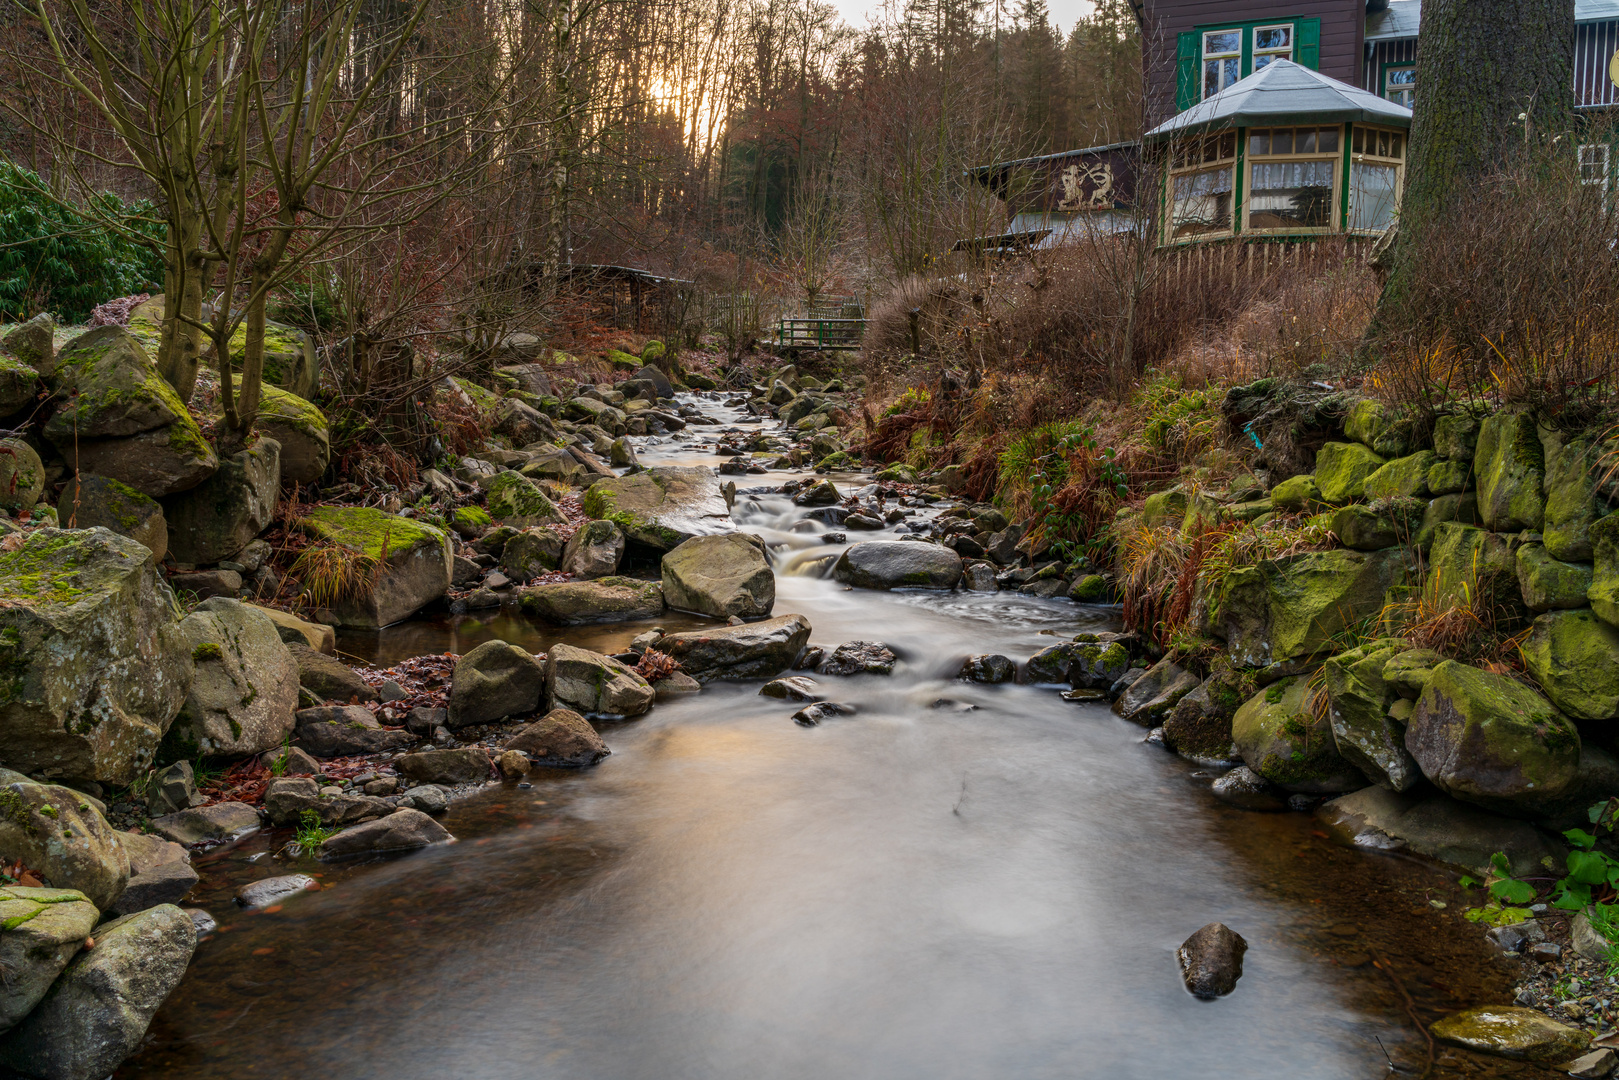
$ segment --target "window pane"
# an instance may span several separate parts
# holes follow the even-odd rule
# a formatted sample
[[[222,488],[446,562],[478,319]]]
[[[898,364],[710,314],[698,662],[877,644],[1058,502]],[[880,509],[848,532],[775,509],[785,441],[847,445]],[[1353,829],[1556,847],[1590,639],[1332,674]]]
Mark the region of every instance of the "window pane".
[[[1170,233],[1173,238],[1231,231],[1232,170],[1227,167],[1180,175],[1173,178]]]
[[[1238,81],[1240,76],[1240,59],[1234,57],[1223,61],[1224,67],[1222,89],[1231,85]]]
[[[1212,96],[1221,90],[1219,79],[1220,75],[1220,63],[1216,59],[1204,62],[1203,94],[1205,98]]]
[[[1252,166],[1249,205],[1249,226],[1255,229],[1319,228],[1330,226],[1334,167],[1331,161],[1256,163]]]
[[[1270,148],[1271,143],[1270,132],[1262,130],[1251,133],[1248,154],[1262,156],[1271,153]]]
[[[1316,153],[1316,132],[1312,130],[1307,130],[1296,133],[1294,153]]]
[[[1337,152],[1339,144],[1339,131],[1333,127],[1319,130],[1317,142],[1319,152]]]
[[[1279,58],[1273,54],[1255,54],[1253,61],[1255,71],[1259,70],[1266,66],[1273,60]]]
[[[1221,159],[1227,159],[1234,158],[1236,153],[1236,134],[1233,132],[1224,134],[1220,138]]]
[[[1285,50],[1290,48],[1291,42],[1291,27],[1271,27],[1256,29],[1255,34],[1254,46],[1255,50]]]
[[[1350,212],[1349,229],[1384,230],[1393,219],[1396,204],[1395,194],[1398,171],[1396,166],[1366,163],[1353,163],[1350,172]]]
[[[1387,73],[1387,86],[1391,89],[1415,86],[1415,68],[1405,68],[1403,69],[1390,69]]]
[[[1390,148],[1389,139],[1390,132],[1385,131],[1379,131],[1377,134],[1377,148],[1376,153],[1380,156],[1388,157]]]
[[[1237,30],[1209,32],[1204,35],[1203,53],[1207,57],[1241,52],[1241,32]]]
[[[1354,153],[1360,153],[1364,152],[1365,133],[1364,129],[1358,127],[1353,129],[1352,142],[1352,148]]]
[[[1389,156],[1395,158],[1401,158],[1403,149],[1403,140],[1400,134],[1396,133],[1391,135]]]
[[[1291,129],[1276,129],[1272,132],[1270,153],[1274,155],[1292,154],[1293,138],[1293,133]]]

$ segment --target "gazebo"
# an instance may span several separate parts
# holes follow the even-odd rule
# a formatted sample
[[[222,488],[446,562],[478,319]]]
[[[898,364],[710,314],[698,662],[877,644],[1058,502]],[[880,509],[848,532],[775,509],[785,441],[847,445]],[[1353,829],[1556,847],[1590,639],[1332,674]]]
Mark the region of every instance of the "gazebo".
[[[1150,131],[1143,139],[1145,151],[1161,159],[1164,186],[1159,243],[1173,245],[1238,237],[1298,239],[1333,233],[1373,235],[1383,232],[1395,218],[1402,187],[1412,110],[1288,60],[1278,59]]]

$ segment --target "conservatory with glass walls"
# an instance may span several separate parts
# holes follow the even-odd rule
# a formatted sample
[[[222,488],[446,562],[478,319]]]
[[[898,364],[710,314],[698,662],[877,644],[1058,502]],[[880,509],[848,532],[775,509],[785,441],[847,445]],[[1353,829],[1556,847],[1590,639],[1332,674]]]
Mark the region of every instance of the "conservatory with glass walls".
[[[1144,136],[1143,153],[1157,159],[1164,183],[1159,243],[1168,246],[1238,237],[1300,239],[1326,234],[1376,235],[1387,229],[1397,213],[1404,175],[1411,109],[1279,57],[1180,113]]]

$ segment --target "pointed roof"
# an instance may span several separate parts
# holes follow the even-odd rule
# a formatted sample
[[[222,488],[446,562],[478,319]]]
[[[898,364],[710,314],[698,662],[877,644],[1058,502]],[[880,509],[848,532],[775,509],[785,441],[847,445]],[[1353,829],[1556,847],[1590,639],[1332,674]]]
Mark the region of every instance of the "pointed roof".
[[[1279,59],[1156,127],[1143,138],[1147,142],[1164,142],[1179,136],[1234,128],[1353,122],[1408,128],[1411,122],[1411,110],[1296,63]]]

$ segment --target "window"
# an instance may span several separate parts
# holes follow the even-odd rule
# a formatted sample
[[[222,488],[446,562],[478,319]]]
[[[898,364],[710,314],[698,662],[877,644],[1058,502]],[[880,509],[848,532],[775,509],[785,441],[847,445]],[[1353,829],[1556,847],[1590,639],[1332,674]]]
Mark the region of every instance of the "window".
[[[1238,29],[1205,32],[1202,37],[1203,75],[1203,98],[1211,97],[1238,81],[1241,76],[1241,59],[1243,32]]]
[[[1401,173],[1406,146],[1405,132],[1356,126],[1351,135],[1351,152],[1348,229],[1380,233],[1392,223],[1399,200]]]
[[[1387,100],[1408,108],[1414,108],[1414,97],[1416,86],[1416,68],[1411,65],[1385,68],[1384,81],[1384,95]]]
[[[1246,228],[1259,231],[1299,231],[1331,228],[1334,221],[1333,202],[1340,145],[1340,129],[1336,127],[1253,129],[1249,136],[1249,180],[1246,204]]]
[[[1233,184],[1237,137],[1233,131],[1221,134],[1190,140],[1173,148],[1171,156],[1170,205],[1166,227],[1169,241],[1204,237],[1214,234],[1231,234],[1233,222]]]
[[[1293,49],[1294,27],[1290,24],[1256,27],[1253,31],[1253,69],[1257,71],[1276,59],[1292,59]]]
[[[1610,177],[1610,145],[1603,143],[1582,144],[1578,148],[1578,158],[1581,183],[1600,193],[1604,212],[1606,212]]]

